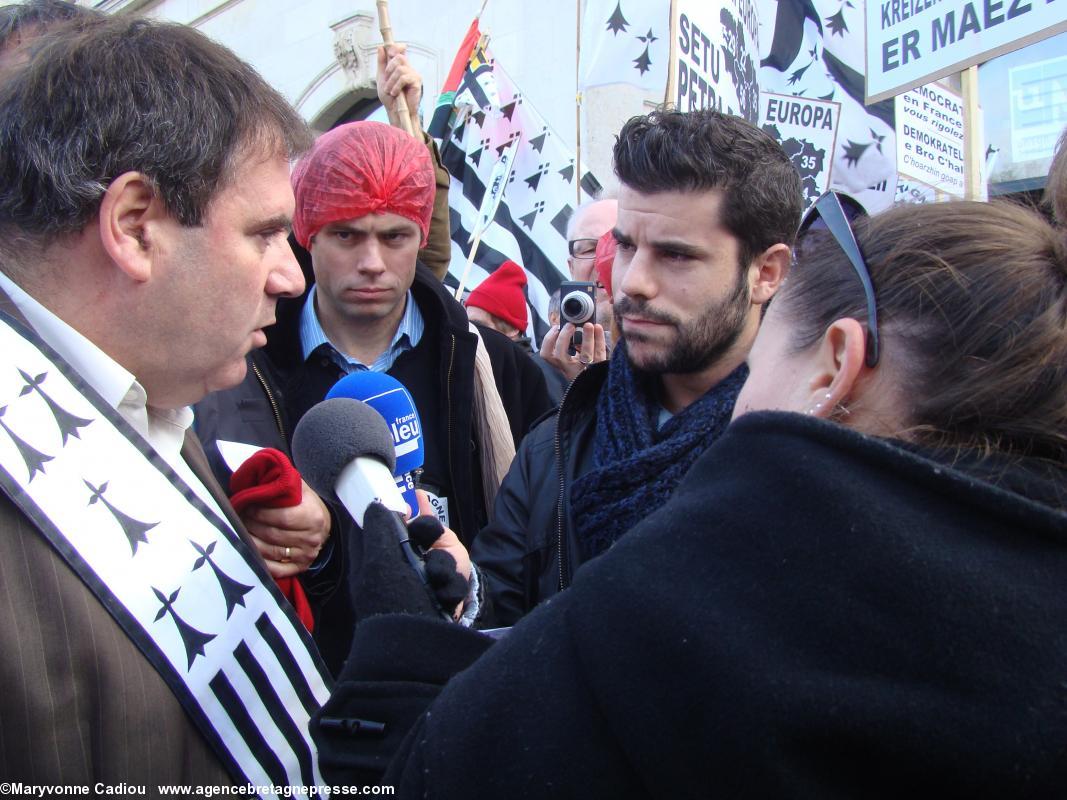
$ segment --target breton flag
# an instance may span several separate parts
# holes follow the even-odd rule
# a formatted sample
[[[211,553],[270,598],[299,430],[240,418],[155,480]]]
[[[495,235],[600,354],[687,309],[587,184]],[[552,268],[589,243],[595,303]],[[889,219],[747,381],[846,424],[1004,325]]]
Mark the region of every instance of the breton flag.
[[[477,20],[465,36],[428,131],[438,142],[442,160],[451,175],[449,198],[453,257],[446,283],[455,287],[464,271],[486,191],[501,157],[512,148],[514,157],[501,201],[482,236],[468,282],[472,289],[507,259],[518,263],[528,273],[527,298],[532,309],[530,333],[538,340],[547,330],[547,298],[567,276],[566,226],[577,201],[576,181],[580,181],[582,201],[592,199],[602,187],[589,172],[576,176],[575,156],[526,98],[487,50],[487,37],[478,35]]]
[[[893,100],[864,106],[864,8],[861,0],[757,0],[761,51],[760,87],[763,91],[841,103],[841,109],[835,148],[832,161],[831,187],[852,194],[871,214],[887,208],[897,199],[896,151]]]
[[[663,92],[667,84],[670,31],[670,0],[587,0],[582,22],[579,90],[601,85],[626,83],[648,91]]]

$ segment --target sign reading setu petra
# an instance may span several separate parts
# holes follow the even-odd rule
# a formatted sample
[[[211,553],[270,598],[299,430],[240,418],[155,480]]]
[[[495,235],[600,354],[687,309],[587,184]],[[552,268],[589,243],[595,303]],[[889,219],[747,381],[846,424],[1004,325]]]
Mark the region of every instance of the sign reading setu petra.
[[[675,15],[676,46],[669,68],[674,75],[674,104],[679,111],[691,111],[703,108],[714,108],[724,113],[738,115],[755,124],[759,113],[759,92],[757,73],[759,58],[758,23],[755,0],[678,0],[674,5]]]
[[[893,96],[1067,29],[1067,0],[866,0],[866,100],[868,104]]]

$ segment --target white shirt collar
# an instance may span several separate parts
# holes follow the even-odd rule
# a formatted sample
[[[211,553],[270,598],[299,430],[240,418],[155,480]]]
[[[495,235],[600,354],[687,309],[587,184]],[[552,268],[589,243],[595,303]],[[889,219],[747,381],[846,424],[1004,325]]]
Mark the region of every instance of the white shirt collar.
[[[7,276],[0,271],[0,285],[41,338],[54,350],[113,408],[178,472],[211,507],[217,509],[217,505],[180,456],[186,432],[193,422],[192,408],[160,409],[148,406],[146,391],[133,375],[83,335],[42,305]]]

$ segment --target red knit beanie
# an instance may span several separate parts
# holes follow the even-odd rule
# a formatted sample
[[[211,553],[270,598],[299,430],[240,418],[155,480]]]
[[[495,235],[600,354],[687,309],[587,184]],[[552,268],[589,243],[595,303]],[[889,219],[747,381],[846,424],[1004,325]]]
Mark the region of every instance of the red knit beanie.
[[[608,231],[598,239],[595,251],[595,269],[599,281],[607,293],[608,297],[612,298],[612,284],[611,280],[613,264],[617,249],[617,242],[612,231]]]
[[[515,262],[509,260],[504,262],[473,290],[466,301],[466,305],[477,307],[507,322],[522,332],[526,330],[528,322],[526,301],[523,289],[527,282],[525,271]]]

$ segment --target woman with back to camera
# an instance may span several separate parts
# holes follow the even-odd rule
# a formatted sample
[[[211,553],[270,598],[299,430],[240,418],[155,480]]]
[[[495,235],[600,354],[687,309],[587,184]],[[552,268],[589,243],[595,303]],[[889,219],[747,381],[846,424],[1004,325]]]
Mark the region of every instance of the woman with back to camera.
[[[849,226],[837,195],[821,197],[814,214],[826,228],[803,238],[795,267],[767,313],[750,358],[750,373],[728,432],[699,459],[668,503],[578,572],[572,588],[530,615],[446,686],[392,762],[385,779],[406,794],[446,797],[1062,797],[1067,780],[1067,319],[1067,241],[1029,210],[999,204],[959,203],[899,208]],[[349,685],[345,700],[330,703],[347,714],[382,713],[372,693]],[[368,678],[353,659],[348,679]],[[326,755],[363,746],[352,739]],[[393,620],[392,636],[404,636],[403,620]]]

